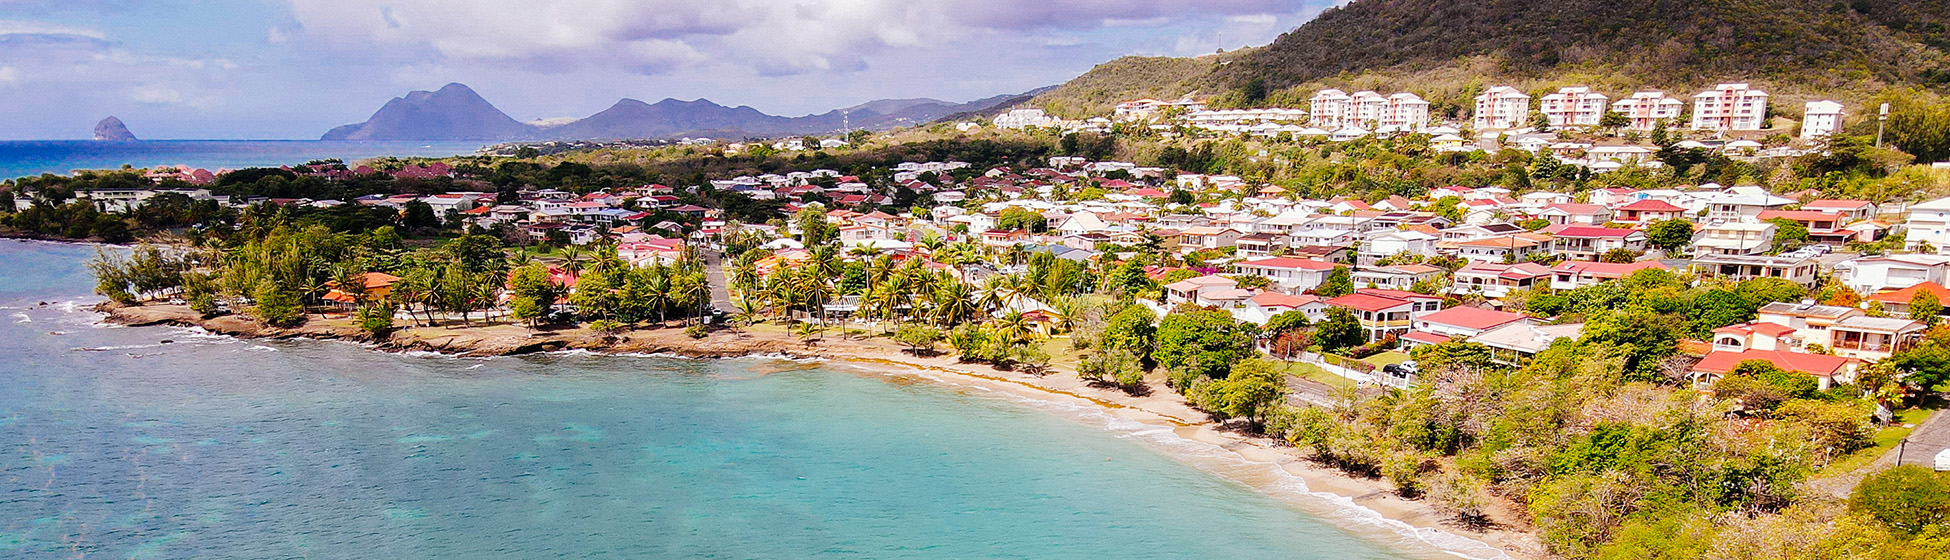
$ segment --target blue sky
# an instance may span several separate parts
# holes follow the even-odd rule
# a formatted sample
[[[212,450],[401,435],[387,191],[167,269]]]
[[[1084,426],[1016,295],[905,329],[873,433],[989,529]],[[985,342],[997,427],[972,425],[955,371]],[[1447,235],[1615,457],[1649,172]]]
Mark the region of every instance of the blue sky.
[[[315,138],[330,127],[363,120],[391,97],[452,82],[466,83],[518,120],[587,116],[621,99],[704,98],[788,116],[815,113],[880,98],[925,97],[962,101],[1059,83],[1120,55],[1193,55],[1265,43],[1316,15],[1335,0],[208,0],[0,0],[0,139],[86,138],[100,118],[115,114],[143,138]]]

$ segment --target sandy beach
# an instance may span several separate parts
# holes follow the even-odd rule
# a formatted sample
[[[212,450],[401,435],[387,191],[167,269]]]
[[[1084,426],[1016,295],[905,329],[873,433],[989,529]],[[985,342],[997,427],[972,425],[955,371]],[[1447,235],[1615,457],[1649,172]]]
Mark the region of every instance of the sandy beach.
[[[1302,451],[1278,440],[1226,431],[1165,386],[1161,376],[1147,380],[1153,391],[1142,397],[1088,385],[1067,368],[1055,367],[1042,376],[966,363],[944,356],[920,357],[883,338],[858,338],[829,334],[812,345],[779,332],[719,330],[702,339],[691,339],[682,328],[658,328],[607,335],[579,328],[533,330],[516,325],[409,327],[382,341],[374,341],[344,317],[316,317],[295,328],[274,328],[235,314],[206,319],[182,305],[121,306],[109,303],[98,306],[109,322],[133,326],[158,325],[192,326],[216,333],[248,338],[345,340],[371,344],[384,351],[425,351],[467,356],[494,356],[572,350],[622,354],[660,354],[694,358],[723,358],[763,355],[820,360],[867,375],[919,379],[964,389],[997,394],[1132,437],[1195,466],[1277,497],[1343,528],[1410,551],[1423,550],[1433,557],[1540,559],[1551,557],[1513,504],[1494,504],[1489,514],[1496,525],[1486,530],[1463,526],[1425,502],[1401,498],[1384,480],[1357,478],[1307,460]]]

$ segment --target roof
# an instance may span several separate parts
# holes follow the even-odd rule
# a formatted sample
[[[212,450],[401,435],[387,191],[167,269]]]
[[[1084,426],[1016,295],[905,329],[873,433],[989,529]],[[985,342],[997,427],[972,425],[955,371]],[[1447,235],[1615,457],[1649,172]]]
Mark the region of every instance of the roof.
[[[1621,278],[1640,270],[1651,269],[1669,269],[1663,263],[1653,260],[1628,263],[1614,263],[1579,261],[1565,261],[1553,266],[1551,271],[1561,273],[1575,273],[1580,275],[1604,278]]]
[[[1459,246],[1482,247],[1505,248],[1509,249],[1533,247],[1538,246],[1538,242],[1513,236],[1500,236],[1496,237],[1485,238],[1463,241],[1456,244]]]
[[[1439,301],[1442,297],[1406,291],[1372,288],[1362,288],[1355,291],[1357,293],[1378,296],[1406,301],[1417,300],[1427,300],[1434,299]]]
[[[1412,304],[1406,300],[1360,293],[1356,293],[1330,299],[1325,302],[1329,305],[1364,311],[1375,312]]]
[[[1447,343],[1452,341],[1451,337],[1434,333],[1419,331],[1411,331],[1399,337],[1401,340],[1405,340],[1428,344],[1438,344]]]
[[[1564,228],[1552,233],[1559,237],[1599,237],[1622,238],[1639,233],[1637,230],[1588,226],[1573,226]]]
[[[1561,338],[1577,338],[1581,335],[1584,324],[1580,323],[1552,325],[1536,325],[1520,322],[1515,322],[1496,327],[1470,338],[1470,341],[1493,347],[1535,353],[1546,349],[1554,341]]]
[[[1780,369],[1811,374],[1821,377],[1830,377],[1840,373],[1851,363],[1860,361],[1853,358],[1790,352],[1749,349],[1741,352],[1714,351],[1707,354],[1699,363],[1694,366],[1694,370],[1709,373],[1726,373],[1742,362],[1750,360],[1759,360],[1768,361]]]
[[[1914,330],[1922,330],[1925,326],[1919,322],[1911,320],[1885,317],[1873,317],[1861,315],[1841,319],[1832,324],[1830,328],[1844,328],[1849,329],[1893,333],[1897,333]]]
[[[1522,320],[1526,317],[1522,314],[1470,307],[1453,307],[1425,315],[1418,320],[1422,321],[1477,330],[1483,330]]]
[[[1759,214],[1758,219],[1765,220],[1783,218],[1795,221],[1838,221],[1844,218],[1840,212],[1825,212],[1810,210],[1765,210]]]
[[[1950,302],[1950,289],[1935,283],[1926,281],[1909,287],[1896,290],[1883,292],[1871,295],[1866,299],[1888,303],[1895,303],[1907,305],[1919,292],[1928,292],[1936,295],[1939,302]]]
[[[1263,307],[1274,307],[1295,308],[1322,301],[1316,296],[1296,296],[1275,292],[1263,292],[1252,297],[1250,301],[1256,305]]]
[[[1789,326],[1766,322],[1750,322],[1740,324],[1730,325],[1714,329],[1712,333],[1739,334],[1759,334],[1770,337],[1777,337],[1791,333],[1798,329]]]
[[[1758,312],[1807,317],[1837,318],[1860,310],[1851,307],[1824,305],[1809,303],[1773,302],[1759,308]]]
[[[1270,257],[1236,263],[1240,266],[1250,266],[1272,268],[1282,268],[1312,270],[1331,270],[1340,266],[1339,264],[1310,259],[1303,259],[1287,257]]]
[[[1803,209],[1829,208],[1854,210],[1870,206],[1872,203],[1868,201],[1859,200],[1817,199],[1801,205]]]
[[[1551,274],[1551,269],[1540,264],[1527,262],[1512,264],[1484,263],[1472,263],[1457,270],[1456,274],[1460,275],[1466,273],[1484,275],[1492,275],[1504,278],[1514,279],[1544,277]]]
[[[1660,199],[1649,199],[1643,199],[1621,206],[1620,210],[1643,212],[1683,212],[1685,209]]]

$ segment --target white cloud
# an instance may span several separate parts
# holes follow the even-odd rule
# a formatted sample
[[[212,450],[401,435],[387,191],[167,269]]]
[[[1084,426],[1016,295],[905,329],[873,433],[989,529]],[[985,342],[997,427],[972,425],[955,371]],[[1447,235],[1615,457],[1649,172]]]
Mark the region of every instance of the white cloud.
[[[20,81],[21,77],[18,69],[12,66],[0,66],[0,86],[10,85]]]
[[[100,31],[88,28],[56,24],[44,22],[19,20],[0,20],[0,36],[17,35],[73,36],[100,40],[105,39],[105,35]]]

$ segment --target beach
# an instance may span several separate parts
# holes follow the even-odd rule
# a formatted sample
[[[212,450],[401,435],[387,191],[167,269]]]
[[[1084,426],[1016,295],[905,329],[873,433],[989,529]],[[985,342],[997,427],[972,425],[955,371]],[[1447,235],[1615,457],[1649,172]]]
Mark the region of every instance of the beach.
[[[280,330],[234,314],[206,319],[181,305],[122,306],[107,302],[98,307],[108,322],[133,326],[168,325],[200,328],[218,334],[247,338],[343,340],[362,343],[387,352],[426,352],[475,357],[573,351],[611,354],[658,355],[705,359],[762,356],[820,360],[866,375],[934,383],[1000,395],[1141,440],[1175,458],[1271,495],[1343,528],[1410,550],[1421,548],[1466,558],[1530,560],[1550,557],[1513,504],[1490,504],[1491,528],[1463,527],[1428,503],[1399,497],[1385,480],[1356,478],[1305,459],[1304,452],[1278,440],[1226,430],[1163,385],[1161,377],[1147,380],[1154,390],[1142,397],[1088,385],[1067,368],[1055,367],[1042,376],[958,361],[948,356],[917,357],[886,338],[852,338],[830,333],[811,345],[785,333],[726,329],[695,340],[679,328],[657,328],[607,335],[580,328],[539,330],[514,325],[418,327],[402,329],[384,341],[374,341],[345,318],[314,318],[299,327]]]

